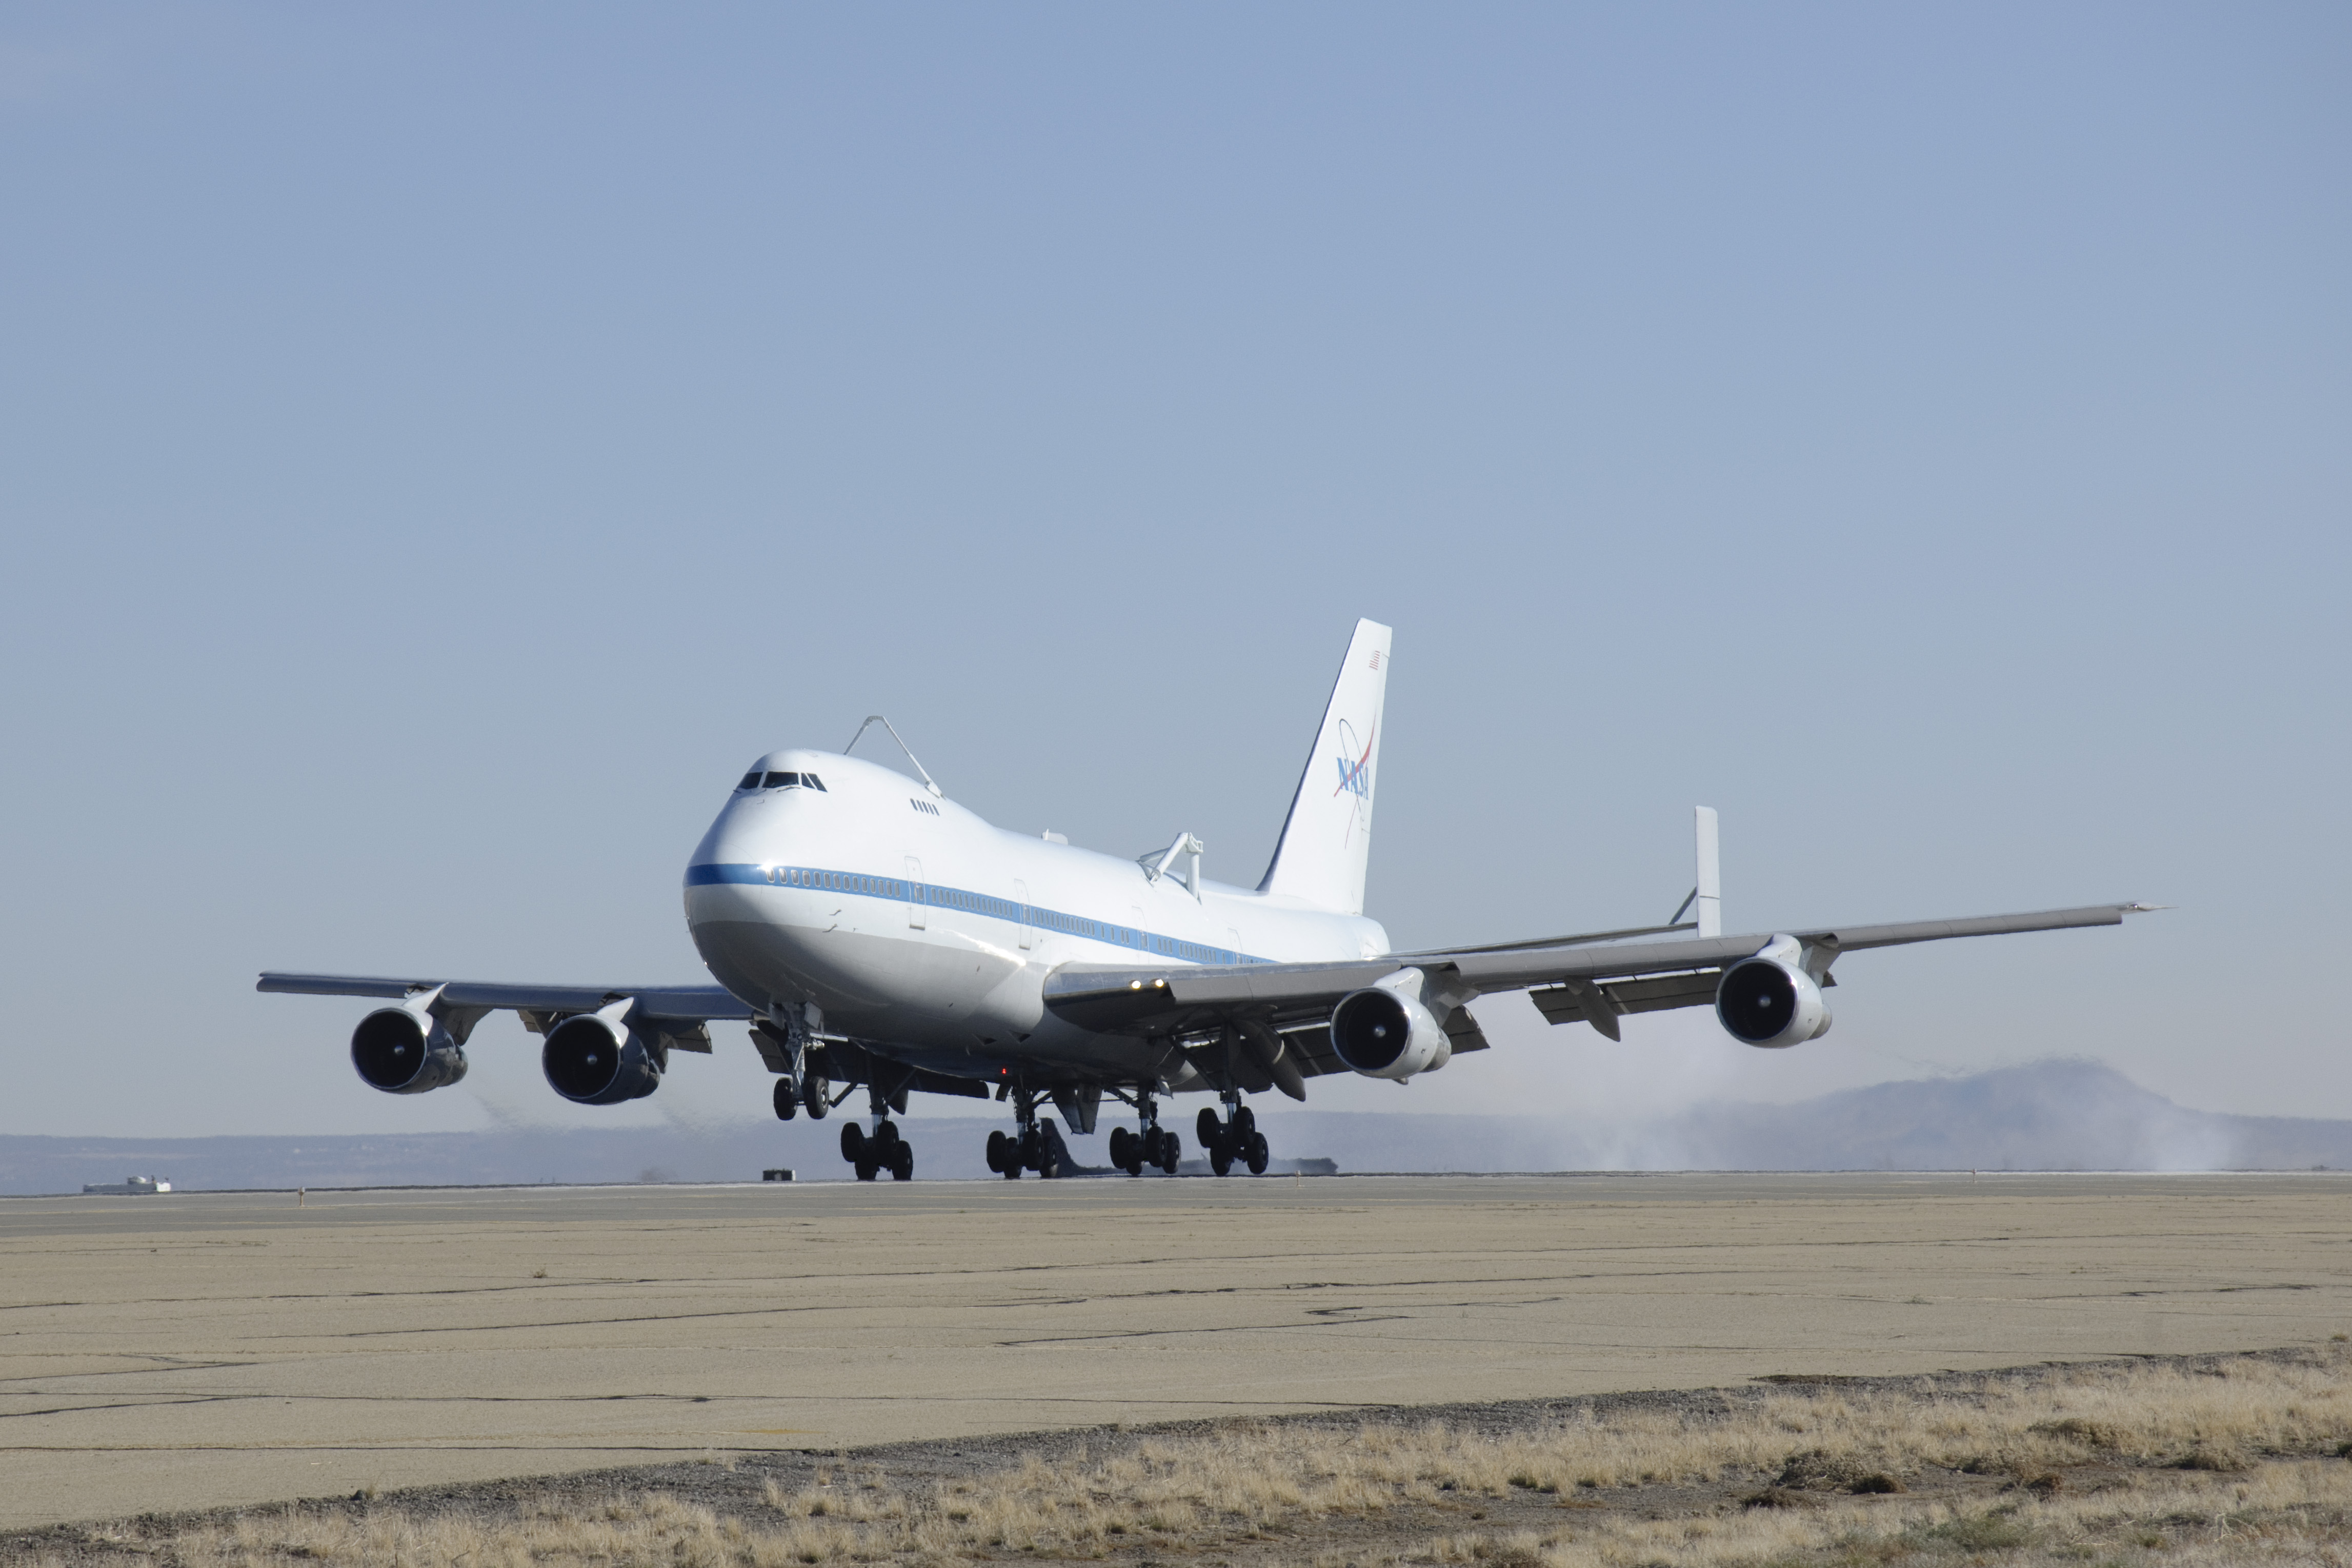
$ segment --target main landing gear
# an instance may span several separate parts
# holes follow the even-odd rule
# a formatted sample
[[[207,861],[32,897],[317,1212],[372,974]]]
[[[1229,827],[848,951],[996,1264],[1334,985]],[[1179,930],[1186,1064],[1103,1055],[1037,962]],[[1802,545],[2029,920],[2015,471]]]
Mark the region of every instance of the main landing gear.
[[[870,1135],[854,1121],[843,1126],[840,1142],[843,1158],[854,1165],[857,1180],[871,1182],[885,1169],[898,1181],[911,1180],[913,1170],[912,1146],[900,1136],[894,1123],[886,1118],[877,1120]]]
[[[878,1089],[870,1090],[870,1111],[875,1122],[870,1134],[853,1121],[844,1125],[839,1138],[843,1158],[854,1166],[858,1181],[873,1182],[880,1172],[887,1170],[896,1181],[909,1181],[913,1173],[913,1151],[886,1114],[890,1105]],[[811,1106],[812,1114],[823,1114]]]
[[[1143,1125],[1139,1132],[1129,1132],[1126,1128],[1113,1128],[1108,1143],[1112,1165],[1125,1169],[1130,1176],[1139,1176],[1146,1166],[1155,1166],[1171,1175],[1176,1174],[1181,1153],[1181,1135],[1159,1126],[1155,1102],[1149,1093],[1139,1095],[1138,1109]]]
[[[1195,1133],[1208,1153],[1212,1170],[1219,1177],[1227,1175],[1238,1159],[1254,1174],[1264,1174],[1271,1158],[1265,1137],[1256,1130],[1253,1111],[1234,1095],[1227,1095],[1228,1116],[1221,1121],[1213,1108],[1205,1107],[1200,1111]]]
[[[1013,1096],[1018,1131],[1010,1136],[1001,1130],[990,1131],[985,1153],[989,1168],[1010,1180],[1019,1180],[1024,1170],[1034,1171],[1045,1179],[1057,1178],[1071,1163],[1069,1152],[1055,1123],[1049,1119],[1040,1120],[1035,1114],[1035,1099],[1027,1089],[1016,1089]]]

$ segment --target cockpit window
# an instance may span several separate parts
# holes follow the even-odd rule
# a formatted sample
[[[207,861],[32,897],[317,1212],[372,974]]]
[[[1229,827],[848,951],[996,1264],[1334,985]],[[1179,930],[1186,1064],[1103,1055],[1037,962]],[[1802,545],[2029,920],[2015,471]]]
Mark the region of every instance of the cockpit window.
[[[794,772],[768,771],[764,773],[754,771],[744,775],[736,787],[738,791],[786,788],[806,786],[822,792],[826,788],[815,774]]]

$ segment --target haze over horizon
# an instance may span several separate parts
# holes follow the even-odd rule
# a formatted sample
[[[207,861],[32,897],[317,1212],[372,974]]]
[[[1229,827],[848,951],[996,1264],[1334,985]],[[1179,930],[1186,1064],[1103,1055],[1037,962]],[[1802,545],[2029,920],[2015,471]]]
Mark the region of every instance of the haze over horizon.
[[[1663,921],[1690,886],[1689,806],[1722,811],[1727,929],[1984,913],[2136,898],[2179,908],[2101,930],[1849,955],[1829,1037],[1788,1052],[1747,1051],[1699,1013],[1629,1019],[1622,1047],[1502,995],[1476,1004],[1496,1048],[1409,1086],[1317,1079],[1309,1108],[1475,1113],[1563,1106],[1633,1117],[2079,1055],[2200,1110],[2352,1118],[2342,1006],[2352,529],[2352,19],[2340,7],[2073,5],[2031,11],[1351,6],[697,7],[668,12],[31,5],[1,16],[0,562],[13,588],[0,700],[12,747],[0,835],[0,967],[20,1039],[0,1132],[144,1136],[685,1124],[756,1112],[769,1080],[736,1026],[642,1103],[599,1111],[558,1100],[510,1016],[481,1026],[463,1086],[413,1099],[367,1090],[344,1053],[361,1003],[253,994],[260,968],[614,983],[700,979],[677,897],[684,860],[747,759],[783,743],[835,746],[886,711],[950,795],[997,823],[1123,854],[1196,832],[1220,880],[1257,880],[1351,621],[1397,627],[1369,909],[1402,948]]]

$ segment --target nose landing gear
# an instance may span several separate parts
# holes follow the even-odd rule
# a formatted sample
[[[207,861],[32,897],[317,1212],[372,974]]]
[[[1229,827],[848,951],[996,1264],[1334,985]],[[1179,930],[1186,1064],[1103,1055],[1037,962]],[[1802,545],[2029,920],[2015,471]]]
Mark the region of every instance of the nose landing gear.
[[[1238,1160],[1254,1174],[1263,1174],[1269,1164],[1270,1152],[1265,1136],[1256,1130],[1253,1111],[1234,1094],[1227,1094],[1228,1116],[1221,1121],[1213,1108],[1205,1107],[1200,1111],[1196,1128],[1198,1138],[1208,1153],[1212,1170],[1219,1177],[1226,1175]]]

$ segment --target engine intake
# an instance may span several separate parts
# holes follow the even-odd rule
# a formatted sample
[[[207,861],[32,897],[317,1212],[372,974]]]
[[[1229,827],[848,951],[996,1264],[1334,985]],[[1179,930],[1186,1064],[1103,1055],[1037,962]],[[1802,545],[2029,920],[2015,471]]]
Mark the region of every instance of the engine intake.
[[[655,1054],[636,1033],[623,1024],[598,1014],[580,1014],[562,1022],[549,1031],[542,1050],[542,1068],[548,1082],[559,1095],[576,1103],[596,1105],[614,1104],[650,1095],[660,1085],[661,1067]]]
[[[1346,1066],[1361,1075],[1403,1082],[1418,1073],[1440,1069],[1451,1058],[1451,1040],[1438,1022],[1421,1003],[1394,984],[1387,983],[1345,995],[1333,1009],[1330,1026],[1333,1049]],[[1410,976],[1406,984],[1418,984],[1418,971],[1405,971],[1390,981]]]
[[[1793,938],[1779,937],[1758,954],[1727,968],[1718,984],[1715,1008],[1724,1028],[1740,1041],[1760,1048],[1781,1048],[1827,1034],[1832,1019],[1818,983],[1797,962],[1802,951]]]
[[[428,1013],[391,1006],[366,1015],[352,1032],[351,1051],[353,1066],[364,1081],[381,1091],[398,1094],[418,1094],[462,1080],[468,1067],[461,1046],[442,1023]]]

